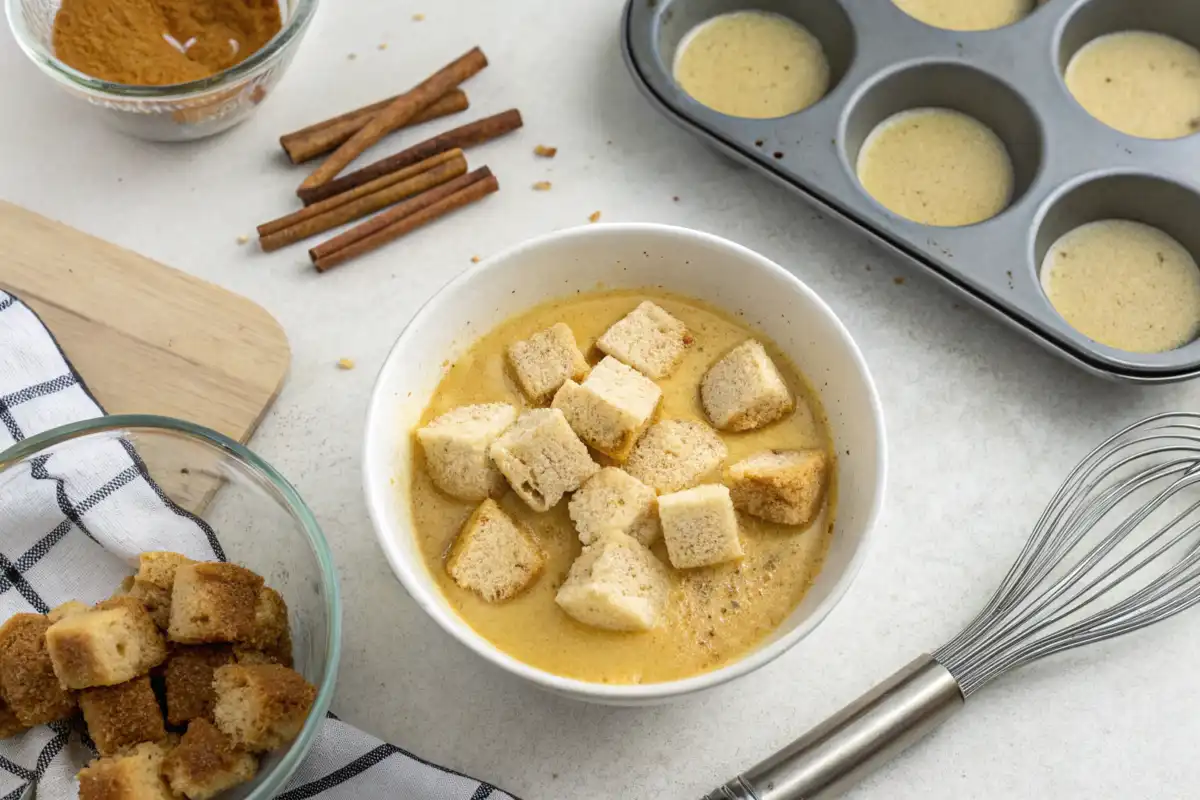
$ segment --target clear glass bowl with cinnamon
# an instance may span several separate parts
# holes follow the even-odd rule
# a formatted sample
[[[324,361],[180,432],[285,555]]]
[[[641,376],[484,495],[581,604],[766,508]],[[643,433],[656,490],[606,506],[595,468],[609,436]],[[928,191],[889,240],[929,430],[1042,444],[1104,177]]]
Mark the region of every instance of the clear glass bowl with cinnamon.
[[[319,0],[278,0],[278,19],[263,15],[264,8],[258,0],[247,0],[242,19],[225,20],[236,29],[229,35],[220,26],[208,30],[218,46],[201,35],[189,35],[202,15],[206,25],[211,24],[212,14],[194,15],[188,0],[135,0],[136,10],[152,12],[143,31],[106,31],[89,24],[89,14],[102,19],[104,10],[91,0],[4,0],[9,25],[21,49],[53,82],[86,103],[110,125],[137,138],[156,141],[182,141],[200,139],[223,131],[246,119],[271,92],[290,63],[316,9]],[[159,30],[163,11],[180,36]],[[78,9],[78,18],[56,19],[65,7],[67,16]],[[134,62],[126,54],[132,49],[146,56]],[[116,36],[140,36],[139,40],[122,40]],[[249,21],[248,33],[236,28]],[[228,41],[228,51],[218,45]]]

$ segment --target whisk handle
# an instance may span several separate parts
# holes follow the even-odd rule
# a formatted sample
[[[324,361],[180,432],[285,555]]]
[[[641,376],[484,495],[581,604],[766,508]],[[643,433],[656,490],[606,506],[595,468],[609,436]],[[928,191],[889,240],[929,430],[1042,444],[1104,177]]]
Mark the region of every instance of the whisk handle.
[[[949,672],[929,655],[923,655],[866,694],[782,750],[707,796],[704,800],[827,800],[841,795],[866,774],[926,735],[943,722],[963,705],[964,699],[958,684]]]

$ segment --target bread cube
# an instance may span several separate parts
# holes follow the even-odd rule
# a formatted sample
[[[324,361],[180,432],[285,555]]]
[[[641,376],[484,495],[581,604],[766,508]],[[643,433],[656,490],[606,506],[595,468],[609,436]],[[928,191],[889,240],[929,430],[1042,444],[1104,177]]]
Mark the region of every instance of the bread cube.
[[[177,746],[168,752],[162,764],[161,773],[174,792],[192,800],[207,800],[228,789],[253,779],[258,769],[258,759],[253,755],[236,749],[231,739],[203,718],[192,721]]]
[[[113,755],[122,749],[143,742],[162,741],[166,736],[162,713],[148,676],[142,676],[118,685],[85,689],[79,694],[79,702],[89,734],[102,756]]]
[[[608,329],[597,342],[597,347],[601,352],[614,357],[655,380],[665,378],[677,367],[692,339],[685,325],[660,307],[649,301],[643,301],[631,312]]]
[[[88,605],[79,601],[71,600],[63,603],[51,609],[47,616],[48,621],[52,624],[68,616],[86,611],[90,609]]]
[[[161,743],[142,743],[119,755],[107,756],[93,761],[78,773],[79,789],[79,800],[177,800],[160,774],[166,750]]]
[[[628,473],[661,494],[674,492],[697,485],[707,474],[717,469],[727,456],[727,449],[717,433],[701,422],[666,420],[653,425],[637,443],[624,467]]]
[[[171,596],[176,572],[179,566],[195,563],[192,559],[177,553],[162,551],[141,553],[139,557],[139,572],[130,578],[127,584],[123,584],[119,593],[136,598],[142,602],[159,628],[165,631],[169,626]]]
[[[581,385],[568,379],[555,395],[552,406],[562,411],[571,427],[583,441],[598,451],[619,461],[624,461],[648,425],[660,402],[662,393],[657,385],[636,370],[607,355]]]
[[[249,665],[274,664],[280,664],[284,666],[292,666],[290,657],[286,663],[279,658],[277,654],[258,650],[248,646],[234,644],[232,649],[235,663]]]
[[[12,708],[0,696],[0,740],[10,738],[19,734],[28,729],[29,727],[20,722]]]
[[[569,513],[582,543],[588,546],[605,531],[615,531],[631,536],[647,548],[656,541],[660,532],[656,511],[656,492],[618,467],[605,467],[585,483],[569,500]]]
[[[738,432],[757,429],[781,418],[793,410],[794,400],[778,369],[759,341],[749,340],[730,351],[707,371],[701,382],[701,399],[706,414],[713,425],[719,429]]]
[[[506,515],[494,500],[486,499],[475,511],[464,525],[453,544],[446,565],[446,571],[460,587],[475,592],[488,602],[497,603],[513,597],[535,581],[543,569],[545,557],[540,547],[530,534]]]
[[[728,487],[718,484],[709,484],[659,497],[659,514],[669,558],[674,567],[685,569],[707,566],[741,558],[744,552],[739,538],[738,522]]]
[[[216,727],[231,738],[235,745],[252,752],[261,752],[285,746],[299,734],[315,698],[316,691],[299,673],[280,665],[235,665],[221,666],[214,674],[214,687],[217,699],[213,710]]]
[[[286,603],[281,595],[271,587],[264,586],[260,591],[255,613],[254,631],[241,644],[267,654],[276,662],[288,667],[292,666],[292,644]]]
[[[186,644],[245,641],[254,634],[259,595],[263,585],[262,577],[245,568],[230,563],[196,563],[178,567],[172,592],[168,637],[173,641]]]
[[[75,698],[64,690],[55,674],[46,642],[46,632],[51,626],[48,618],[39,614],[23,613],[12,616],[0,628],[0,696],[21,727],[29,727],[54,721],[70,715],[75,707]]]
[[[51,625],[45,633],[46,643],[55,674],[62,685],[71,689],[84,689],[96,686],[113,686],[143,675],[166,659],[167,649],[163,636],[142,604],[133,598],[119,597],[105,601],[88,611],[68,616]]]
[[[215,695],[213,688],[213,677],[215,669],[235,662],[234,653],[229,645],[175,646],[166,664],[164,676],[167,720],[171,725],[181,725],[197,718],[211,718]]]
[[[829,481],[829,459],[824,451],[816,449],[787,451],[764,451],[734,464],[729,471],[729,484],[733,503],[737,509],[771,522],[785,525],[806,526],[811,524],[821,509]]]
[[[491,458],[514,490],[534,511],[543,512],[555,506],[565,493],[574,491],[600,467],[593,461],[585,445],[571,428],[561,409],[534,409],[522,413],[515,423],[492,444],[490,450]]]
[[[470,501],[480,501],[489,496],[496,496],[503,491],[503,478],[489,458],[489,447],[516,420],[517,412],[513,406],[501,403],[491,403],[459,407],[441,415],[417,431],[416,436],[423,449],[427,470],[434,484],[443,492],[455,498]]]
[[[556,602],[565,612],[583,624],[615,631],[646,631],[657,625],[663,613],[670,591],[670,579],[666,569],[652,553],[631,537],[617,532],[606,532],[585,548],[572,565],[566,580],[556,595]]]
[[[532,404],[539,405],[550,399],[566,380],[582,380],[588,373],[588,364],[578,347],[570,327],[560,322],[545,330],[535,333],[529,339],[513,343],[507,350],[508,359],[523,393]]]

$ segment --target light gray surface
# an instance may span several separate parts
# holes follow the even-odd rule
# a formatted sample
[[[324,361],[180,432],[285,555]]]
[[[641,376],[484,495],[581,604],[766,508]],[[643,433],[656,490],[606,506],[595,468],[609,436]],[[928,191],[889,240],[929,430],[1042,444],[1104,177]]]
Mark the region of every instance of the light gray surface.
[[[280,318],[295,348],[291,379],[251,445],[293,480],[325,526],[340,566],[347,606],[345,656],[335,710],[343,717],[422,755],[502,785],[527,799],[556,798],[696,798],[799,734],[916,656],[950,638],[986,599],[1059,479],[1104,434],[1148,412],[1195,406],[1193,385],[1137,390],[1091,379],[955,300],[749,171],[732,167],[663,120],[630,85],[615,38],[619,0],[509,1],[332,0],[322,9],[289,75],[253,120],[218,139],[189,146],[148,146],[94,126],[71,100],[43,81],[7,36],[0,37],[0,195],[252,297]],[[704,696],[651,710],[602,710],[547,696],[493,670],[444,635],[403,596],[374,542],[359,489],[359,436],[372,375],[407,318],[436,288],[480,256],[540,233],[584,222],[597,209],[608,219],[683,224],[732,238],[788,266],[827,300],[859,340],[879,384],[887,415],[892,466],[888,499],[875,549],[849,595],[814,635],[764,671]],[[1192,795],[1200,779],[1193,743],[1200,734],[1200,698],[1193,675],[1200,658],[1200,615],[1190,615],[1128,640],[1040,665],[981,692],[952,723],[858,791],[856,798],[1179,797]],[[505,187],[498,195],[372,256],[320,277],[307,268],[302,246],[265,256],[235,241],[263,220],[294,208],[289,196],[303,173],[283,165],[275,140],[280,133],[401,89],[478,42],[493,64],[466,87],[480,115],[518,105],[527,119],[522,133],[468,154],[474,165],[489,163]],[[560,147],[553,162],[532,157],[537,142]],[[358,360],[353,372],[334,368],[341,356]],[[549,193],[528,189],[540,178],[554,181]]]

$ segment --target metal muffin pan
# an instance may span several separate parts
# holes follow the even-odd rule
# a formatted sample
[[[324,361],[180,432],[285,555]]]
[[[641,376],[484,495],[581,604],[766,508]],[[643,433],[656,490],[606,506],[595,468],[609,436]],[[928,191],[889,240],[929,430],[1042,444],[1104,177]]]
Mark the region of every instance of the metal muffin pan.
[[[629,69],[642,92],[672,120],[734,158],[755,167],[957,289],[1054,352],[1098,375],[1136,382],[1172,382],[1200,376],[1200,339],[1165,354],[1126,353],[1094,342],[1068,325],[1050,304],[1040,285],[1040,266],[1048,248],[1061,235],[1086,222],[1108,218],[1134,219],[1164,230],[1200,259],[1200,135],[1164,141],[1142,139],[1117,132],[1089,115],[1073,98],[1061,77],[1072,56],[1095,37],[1125,30],[1156,30],[1200,47],[1200,0],[1049,0],[1017,24],[991,31],[961,32],[937,29],[913,19],[887,0],[628,0],[623,19],[622,46]],[[1015,169],[1014,201],[993,219],[959,228],[932,227],[909,221],[885,209],[860,187],[855,167],[861,145],[876,125],[894,113],[927,105],[957,109],[987,124],[1006,144]],[[717,15],[738,10],[763,10],[794,18],[822,42],[831,68],[830,92],[814,106],[787,117],[757,120],[726,116],[694,101],[676,85],[671,71],[678,44],[694,26]]]

